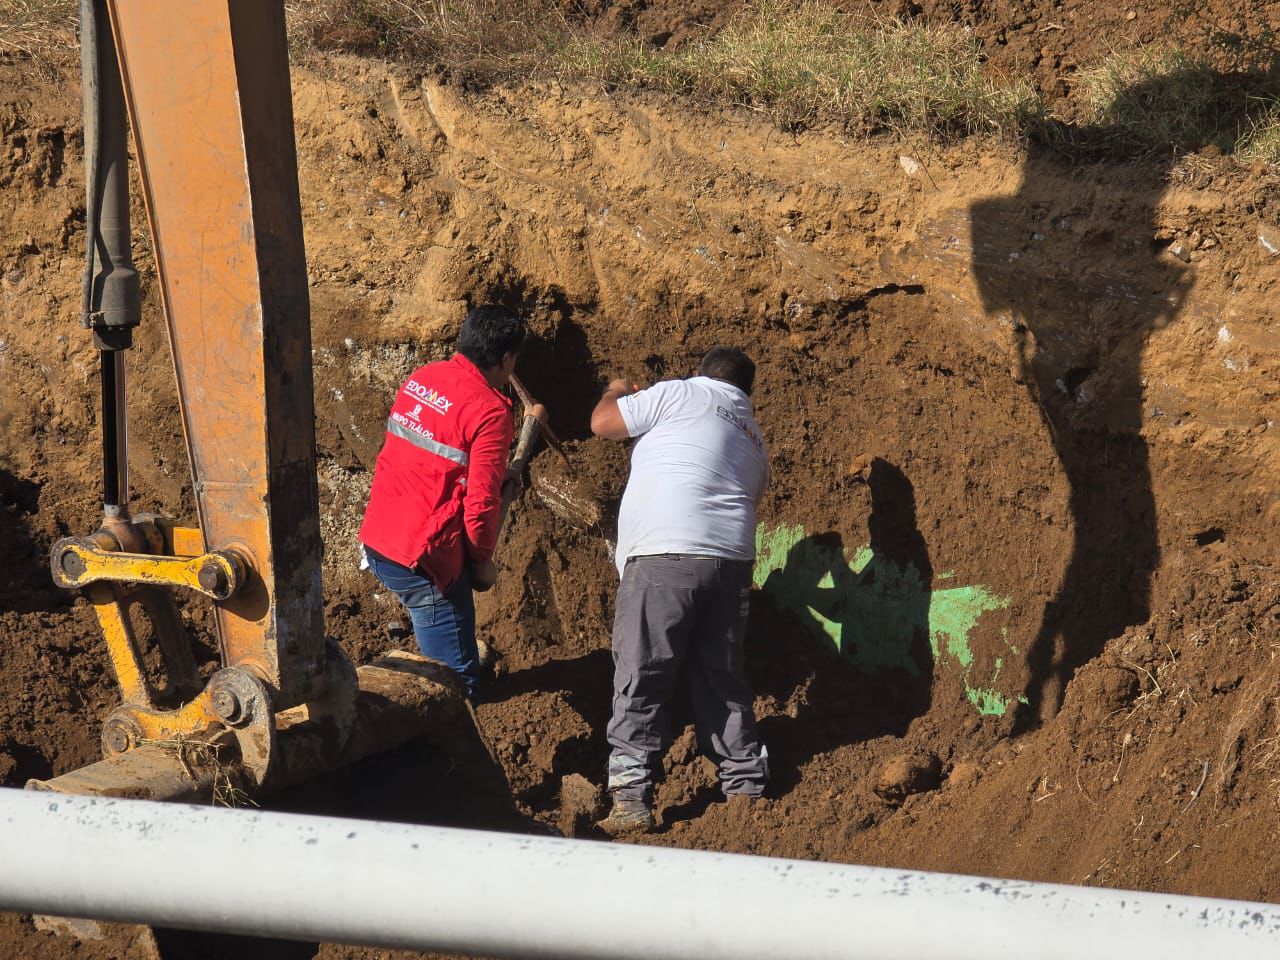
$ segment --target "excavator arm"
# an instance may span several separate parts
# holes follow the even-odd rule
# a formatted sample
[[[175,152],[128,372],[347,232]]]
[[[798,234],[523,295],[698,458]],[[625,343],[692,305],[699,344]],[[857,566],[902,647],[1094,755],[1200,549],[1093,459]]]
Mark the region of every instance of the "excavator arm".
[[[193,774],[182,744],[194,741],[230,747],[235,768],[251,786],[296,779],[401,741],[423,728],[424,696],[458,714],[460,699],[446,672],[404,655],[361,677],[324,631],[309,310],[283,8],[280,0],[82,0],[86,125],[88,258],[83,311],[102,358],[104,519],[97,532],[57,542],[50,557],[53,576],[63,587],[81,589],[96,609],[123,699],[103,725],[104,762],[32,786],[78,793],[139,793],[161,799],[208,793],[213,779]],[[129,514],[125,355],[140,317],[138,282],[130,251],[126,121],[132,130],[173,360],[200,526],[186,528],[161,517]],[[203,594],[214,606],[221,667],[203,686],[172,592],[178,588]],[[357,694],[368,678],[383,691],[358,737]],[[277,757],[278,733],[290,731],[294,757]],[[387,683],[399,690],[387,714]]]
[[[246,669],[263,681],[281,709],[302,702],[321,690],[326,658],[321,601],[321,544],[315,467],[310,322],[282,4],[252,0],[174,4],[169,0],[109,0],[110,17],[132,125],[168,328],[201,528],[206,542],[241,557],[251,575],[215,608],[223,662]]]

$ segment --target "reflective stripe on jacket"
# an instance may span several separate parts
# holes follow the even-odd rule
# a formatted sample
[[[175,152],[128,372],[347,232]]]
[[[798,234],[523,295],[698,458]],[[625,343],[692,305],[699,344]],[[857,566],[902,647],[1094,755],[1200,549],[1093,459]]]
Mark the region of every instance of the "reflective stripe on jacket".
[[[479,368],[459,353],[449,360],[418,368],[400,387],[388,417],[386,441],[376,462],[369,503],[359,535],[360,540],[382,556],[411,568],[419,566],[441,591],[447,591],[460,574],[467,559],[480,563],[490,558],[495,548],[501,501],[501,486],[514,429],[510,400],[489,386]]]

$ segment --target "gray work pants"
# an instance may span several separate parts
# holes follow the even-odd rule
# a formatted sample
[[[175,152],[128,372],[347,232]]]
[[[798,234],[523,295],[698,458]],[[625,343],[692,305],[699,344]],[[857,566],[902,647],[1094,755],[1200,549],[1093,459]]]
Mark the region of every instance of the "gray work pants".
[[[615,798],[651,802],[654,785],[662,776],[662,760],[669,742],[665,710],[682,664],[688,659],[696,733],[701,750],[717,763],[724,794],[761,795],[768,778],[767,752],[758,740],[751,693],[744,671],[744,642],[752,566],[749,562],[715,558],[658,555],[631,558],[625,565],[616,605],[613,638],[614,677],[613,710],[606,737],[612,748],[608,770],[608,788]]]

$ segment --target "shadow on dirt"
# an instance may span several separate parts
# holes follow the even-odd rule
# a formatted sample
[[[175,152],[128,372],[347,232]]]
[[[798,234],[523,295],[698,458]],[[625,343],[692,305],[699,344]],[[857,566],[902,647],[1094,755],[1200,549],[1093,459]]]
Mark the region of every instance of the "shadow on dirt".
[[[600,717],[599,743],[604,744],[603,726],[611,710],[613,662],[609,650],[598,649],[577,657],[553,659],[531,667],[503,674],[493,679],[483,696],[486,701],[508,700],[529,693],[561,692],[570,706],[595,726],[595,720]],[[586,772],[565,769],[564,772]]]
[[[52,582],[48,564],[49,545],[37,541],[30,531],[27,519],[36,514],[39,507],[40,486],[0,468],[0,549],[4,556],[5,577],[0,583],[0,612],[29,613],[67,607],[73,602],[75,594],[58,588]]]
[[[47,779],[55,775],[53,765],[43,751],[35,746],[24,744],[11,740],[0,740],[0,779],[0,785],[22,787],[29,779]],[[11,759],[8,764],[3,761],[6,755]]]
[[[700,819],[714,804],[726,800],[718,786],[703,785],[696,788],[689,799],[672,804],[661,810],[659,832],[667,833],[674,824]]]
[[[1218,73],[1196,66],[1121,91],[1106,123],[1086,127],[1051,122],[1028,151],[1020,189],[1012,196],[979,201],[971,207],[972,268],[987,312],[1012,324],[1020,376],[1038,405],[1070,486],[1069,505],[1074,534],[1071,555],[1055,596],[1046,603],[1039,629],[1028,650],[1027,704],[1015,716],[1014,733],[1028,730],[1056,714],[1075,669],[1100,654],[1106,641],[1149,619],[1152,581],[1160,560],[1159,532],[1144,419],[1180,414],[1144,404],[1143,353],[1150,334],[1175,321],[1195,280],[1194,262],[1204,238],[1161,220],[1158,208],[1171,181],[1191,175],[1172,161],[1155,177],[1149,158],[1176,145],[1173,155],[1204,150],[1210,158],[1229,148],[1267,106],[1258,93],[1279,90],[1275,73]],[[1135,153],[1149,159],[1140,165],[1132,162]]]
[[[934,666],[929,633],[929,611],[934,577],[926,543],[917,526],[914,488],[901,469],[882,459],[873,460],[866,481],[870,494],[869,545],[851,554],[839,532],[805,536],[789,548],[783,566],[768,573],[753,600],[748,642],[748,668],[758,691],[783,704],[784,715],[762,720],[762,736],[770,750],[775,793],[787,793],[799,780],[801,767],[812,757],[840,746],[886,734],[903,735],[911,721],[929,710]]]
[[[569,301],[562,290],[554,286],[543,288],[530,285],[522,276],[505,276],[488,294],[489,299],[518,312],[528,319],[529,335],[522,346],[517,372],[533,396],[547,407],[552,429],[563,439],[580,439],[590,436],[587,424],[602,385],[583,324],[575,318],[579,307]]]
[[[450,743],[447,749],[420,740],[389,752],[372,756],[349,768],[316,778],[271,797],[272,810],[405,823],[542,833],[540,826],[524,817],[514,805],[511,788],[500,765],[493,760],[477,731],[464,743]]]
[[[317,943],[158,928],[152,928],[160,960],[311,960],[319,954],[321,944]]]

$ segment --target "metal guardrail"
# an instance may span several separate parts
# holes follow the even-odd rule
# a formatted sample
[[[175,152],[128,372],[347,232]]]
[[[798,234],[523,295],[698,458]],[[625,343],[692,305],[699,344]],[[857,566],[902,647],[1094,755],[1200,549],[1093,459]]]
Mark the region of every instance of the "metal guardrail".
[[[1123,958],[1273,960],[1280,952],[1280,905],[1201,898],[376,822],[0,789],[0,909],[232,933],[514,957],[777,960],[782,957],[878,960],[986,960],[1004,955],[1056,960]]]

